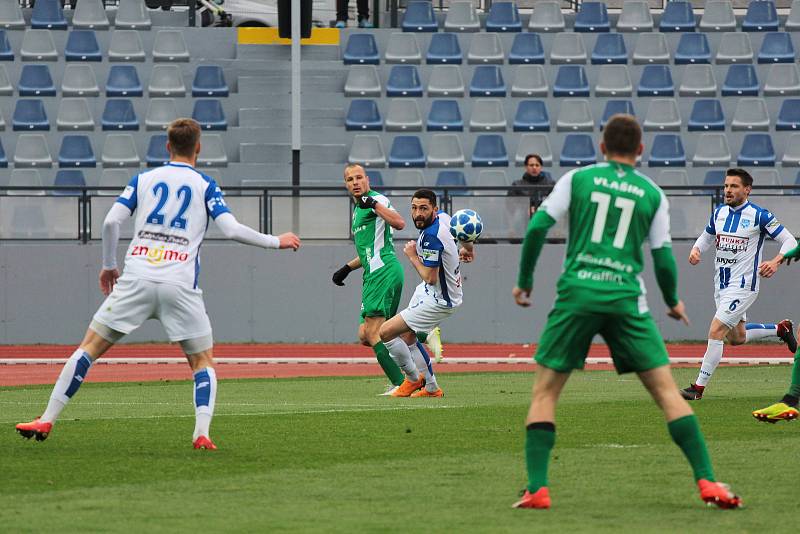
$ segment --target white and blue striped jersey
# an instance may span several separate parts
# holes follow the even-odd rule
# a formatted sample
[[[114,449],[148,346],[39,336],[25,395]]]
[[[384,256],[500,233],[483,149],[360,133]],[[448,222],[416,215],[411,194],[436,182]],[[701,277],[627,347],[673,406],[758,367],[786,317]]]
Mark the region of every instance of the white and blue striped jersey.
[[[220,215],[230,211],[225,202],[222,192],[214,180],[187,164],[171,162],[161,167],[134,176],[117,201],[128,208],[135,218],[134,235],[126,254],[123,275],[161,282],[197,288],[200,269],[199,253],[209,222],[209,217],[215,219]]]
[[[450,233],[450,216],[443,212],[439,212],[431,225],[421,230],[416,246],[417,254],[425,267],[439,267],[439,279],[436,285],[422,283],[426,293],[434,298],[438,304],[449,307],[455,307],[461,305],[463,296],[459,254],[457,243]]]
[[[749,289],[751,291],[758,291],[759,287],[758,267],[762,259],[762,251],[766,237],[775,238],[784,228],[770,211],[748,201],[741,206],[734,208],[727,205],[722,205],[716,208],[711,216],[705,232],[715,237],[716,246],[715,275],[715,283],[718,290],[729,288]]]

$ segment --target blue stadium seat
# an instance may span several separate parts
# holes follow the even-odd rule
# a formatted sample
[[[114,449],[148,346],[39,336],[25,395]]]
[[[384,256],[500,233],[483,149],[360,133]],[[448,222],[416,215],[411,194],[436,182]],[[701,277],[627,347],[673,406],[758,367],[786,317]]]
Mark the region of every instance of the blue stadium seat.
[[[674,1],[667,1],[660,20],[659,31],[664,32],[695,32],[696,23],[691,3],[687,1]]]
[[[229,96],[229,88],[222,68],[218,66],[202,65],[197,67],[192,85],[192,97],[225,97]]]
[[[46,131],[50,130],[50,124],[44,106],[43,101],[38,99],[21,99],[16,101],[16,106],[13,114],[12,127],[14,131],[42,130]]]
[[[466,179],[463,171],[457,170],[444,170],[438,172],[435,185],[440,187],[455,186],[461,186],[466,187],[467,185]],[[451,196],[462,196],[470,194],[469,190],[463,189],[459,190],[451,190],[447,193]],[[443,195],[443,191],[439,189],[435,189],[436,195]]]
[[[31,15],[31,28],[36,29],[67,30],[67,22],[64,16],[60,0],[37,0],[33,8]]]
[[[76,169],[61,169],[57,171],[53,186],[76,186],[83,187],[87,185],[83,171]],[[56,190],[51,193],[55,196],[77,196],[81,195],[81,190]]]
[[[425,167],[425,157],[419,137],[413,136],[402,135],[395,138],[392,144],[388,160],[389,168],[402,168]]]
[[[509,64],[544,64],[545,60],[545,55],[543,46],[539,35],[535,33],[527,32],[516,34],[508,57]]]
[[[143,96],[143,87],[139,79],[137,71],[135,67],[131,65],[113,65],[109,70],[106,86],[106,97],[139,97]]]
[[[550,120],[545,102],[540,100],[524,100],[519,102],[513,124],[513,131],[550,131]]]
[[[56,88],[47,65],[35,65],[27,64],[22,67],[19,83],[17,87],[20,96],[56,96]]]
[[[85,135],[65,135],[62,140],[61,146],[59,151],[58,160],[60,167],[96,167],[97,163],[89,137]]]
[[[567,97],[590,96],[590,91],[589,84],[584,67],[580,65],[563,65],[558,68],[556,79],[553,88],[553,95],[556,97]]]
[[[753,65],[747,64],[734,64],[729,67],[721,92],[722,96],[758,96],[759,90],[759,82],[756,71]]]
[[[758,63],[793,63],[795,60],[795,53],[793,44],[791,38],[791,34],[784,32],[771,32],[764,35],[762,45],[758,54]]]
[[[146,156],[146,161],[147,167],[159,167],[169,162],[169,154],[166,147],[167,137],[165,134],[158,134],[152,136],[149,141]]]
[[[192,118],[198,122],[203,130],[215,130],[222,131],[227,130],[228,124],[221,101],[216,99],[196,99],[194,103]]]
[[[366,173],[369,179],[371,188],[380,187],[384,187],[384,182],[382,174],[379,170],[370,169],[366,171]]]
[[[421,97],[423,93],[422,85],[417,67],[413,65],[395,65],[391,70],[387,84],[386,95],[390,97]]]
[[[776,160],[776,155],[770,135],[765,133],[752,133],[745,136],[742,143],[742,147],[738,157],[738,165],[743,167],[752,166],[775,166]]]
[[[500,67],[493,65],[481,65],[476,67],[469,88],[470,96],[474,97],[487,96],[496,96],[505,97],[507,92],[507,87],[502,74]]]
[[[688,131],[724,131],[726,123],[722,107],[720,101],[715,99],[701,99],[694,102],[690,117],[688,123]]]
[[[560,165],[563,167],[578,167],[596,163],[596,152],[592,136],[588,134],[569,134],[565,136],[563,146],[560,157]]]
[[[627,64],[628,60],[628,54],[622,34],[616,33],[599,34],[591,55],[591,64]]]
[[[606,4],[603,2],[588,1],[590,2],[582,2],[575,18],[574,27],[574,32],[610,32],[610,24]]]
[[[675,64],[687,64],[700,63],[707,64],[711,62],[711,53],[709,43],[705,33],[684,33],[680,38],[674,58]]]
[[[401,27],[404,32],[438,32],[438,24],[431,1],[415,1],[408,2]]]
[[[427,64],[461,64],[463,61],[463,56],[458,37],[456,33],[437,33],[431,36],[431,40],[426,57]]]
[[[483,134],[476,137],[471,161],[473,167],[507,167],[509,164],[508,156],[504,142],[503,137],[497,134]]]
[[[0,168],[7,168],[8,166],[8,159],[5,152],[5,151],[1,141],[0,144]]]
[[[74,30],[69,33],[64,52],[66,61],[102,61],[102,55],[94,30]]]
[[[715,169],[707,171],[704,177],[703,185],[710,186],[722,186],[725,180],[726,172],[727,171]],[[696,195],[705,194],[714,194],[717,190],[713,189],[701,190],[699,189],[692,192]]]
[[[102,125],[102,130],[139,130],[139,122],[136,115],[133,104],[129,99],[109,99],[106,102],[101,121]]]
[[[776,123],[776,130],[780,131],[795,130],[800,130],[800,99],[787,99],[782,102]]]
[[[355,33],[350,35],[343,55],[343,61],[345,65],[356,64],[371,64],[376,65],[380,63],[380,55],[373,33]]]
[[[657,134],[652,141],[652,146],[648,162],[648,167],[686,167],[686,158],[684,148],[680,136],[676,134]]]
[[[522,32],[522,24],[516,4],[513,2],[504,2],[492,2],[485,26],[486,31],[491,32]]]
[[[381,131],[383,128],[383,122],[376,101],[367,99],[352,99],[345,121],[346,130],[366,131],[369,130]]]
[[[647,65],[643,68],[637,92],[637,96],[674,96],[674,85],[669,65]]]
[[[607,100],[599,125],[601,130],[603,129],[610,118],[616,114],[626,114],[635,116],[635,110],[632,102],[628,100]]]
[[[0,61],[13,61],[15,56],[7,35],[6,30],[0,30]]]
[[[464,123],[457,100],[441,100],[437,99],[432,101],[431,107],[427,119],[427,131],[463,131]]]
[[[742,31],[749,32],[774,31],[778,31],[779,27],[779,21],[778,16],[774,2],[762,0],[752,1],[748,4],[748,8],[741,27]]]

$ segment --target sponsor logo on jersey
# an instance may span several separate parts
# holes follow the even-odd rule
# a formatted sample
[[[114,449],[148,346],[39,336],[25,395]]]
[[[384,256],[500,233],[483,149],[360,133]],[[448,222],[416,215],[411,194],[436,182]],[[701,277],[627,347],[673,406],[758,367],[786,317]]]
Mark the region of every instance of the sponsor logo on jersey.
[[[751,220],[747,219],[743,219],[740,221],[740,225],[741,225],[743,229],[745,229],[749,228],[751,224]]]
[[[584,253],[579,253],[576,259],[578,262],[607,268],[628,273],[633,272],[633,267],[630,265],[608,257],[597,258],[590,254]]]
[[[778,219],[773,218],[773,220],[769,222],[766,226],[767,231],[772,231],[777,228],[780,224],[777,220]]]
[[[716,262],[717,264],[726,265],[730,265],[735,264],[739,261],[738,260],[737,258],[716,258]]]
[[[421,251],[421,256],[424,261],[439,261],[440,251],[438,250],[424,249],[424,247]]]
[[[577,273],[578,279],[583,280],[589,280],[597,282],[608,282],[620,285],[624,284],[623,275],[609,271],[589,271],[581,269]]]
[[[621,192],[634,194],[639,197],[644,197],[645,194],[644,190],[635,185],[626,182],[610,181],[605,177],[594,177],[594,185]]]
[[[188,260],[189,256],[188,252],[182,252],[166,249],[162,246],[152,248],[146,246],[139,245],[132,247],[131,256],[141,256],[145,258],[147,262],[153,265],[157,265],[169,262],[184,262]]]
[[[718,234],[716,238],[716,247],[718,251],[729,252],[735,253],[748,250],[749,237],[743,237],[724,234]]]
[[[367,225],[361,225],[354,228],[353,229],[353,233],[356,234],[357,234],[367,229]]]
[[[189,240],[185,237],[144,230],[140,230],[137,235],[138,238],[160,241],[172,244],[176,244],[185,246],[189,246]]]

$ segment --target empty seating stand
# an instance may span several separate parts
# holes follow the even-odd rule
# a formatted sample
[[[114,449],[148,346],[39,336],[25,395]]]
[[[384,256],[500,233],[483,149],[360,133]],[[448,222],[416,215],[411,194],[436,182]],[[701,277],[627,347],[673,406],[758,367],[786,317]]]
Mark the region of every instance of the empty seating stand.
[[[101,122],[103,130],[139,130],[139,122],[134,109],[133,103],[127,99],[108,99],[102,117]]]
[[[64,52],[66,61],[101,61],[102,55],[94,30],[74,30],[69,33]]]
[[[223,69],[218,66],[199,65],[196,70],[194,80],[192,84],[192,97],[225,97],[229,96],[229,88],[224,75]]]
[[[434,32],[438,31],[438,24],[433,7],[432,2],[428,1],[413,0],[408,3],[403,18],[401,26],[404,32]]]
[[[426,64],[461,64],[463,61],[463,55],[457,35],[453,33],[437,33],[432,35],[429,47],[426,56]]]
[[[355,99],[350,102],[350,106],[345,121],[345,126],[347,130],[363,131],[370,130],[375,130],[379,131],[383,129],[383,122],[377,104],[374,100],[366,99]]]
[[[345,65],[360,64],[371,64],[376,65],[380,63],[380,57],[377,45],[373,34],[369,33],[355,33],[350,35],[343,55],[343,61]]]
[[[31,28],[38,29],[67,30],[67,22],[64,16],[60,0],[37,0],[33,8],[31,15]]]
[[[61,146],[59,151],[58,162],[60,167],[96,167],[96,160],[92,146],[88,136],[84,135],[65,135],[62,140]]]
[[[610,24],[606,4],[603,2],[590,1],[581,3],[575,18],[574,31],[579,32],[610,32]]]
[[[522,25],[519,13],[515,2],[493,2],[490,9],[486,22],[486,32],[522,32]]]

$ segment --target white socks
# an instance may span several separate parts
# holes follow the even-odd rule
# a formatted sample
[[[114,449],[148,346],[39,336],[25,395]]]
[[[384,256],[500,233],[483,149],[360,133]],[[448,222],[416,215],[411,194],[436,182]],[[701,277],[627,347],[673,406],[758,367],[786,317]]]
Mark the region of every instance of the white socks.
[[[387,342],[383,342],[392,357],[397,364],[403,371],[411,382],[415,382],[419,380],[419,373],[417,367],[414,362],[409,346],[401,339],[398,337]]]
[[[196,416],[196,423],[193,437],[193,441],[202,436],[209,437],[209,429],[211,420],[213,415],[217,388],[217,382],[215,370],[211,367],[207,367],[194,372],[194,401]]]
[[[425,379],[425,389],[430,392],[436,392],[439,388],[432,367],[429,356],[422,345],[418,341],[411,345],[407,345],[417,368],[423,375]]]
[[[767,324],[755,323],[747,323],[746,328],[746,342],[768,338],[777,339],[777,325],[771,323]]]
[[[46,409],[40,420],[44,422],[54,422],[71,398],[77,391],[85,378],[93,362],[87,353],[79,347],[69,358],[65,364],[54,386]]]
[[[722,358],[723,354],[723,348],[724,344],[722,340],[718,340],[708,339],[707,349],[703,359],[701,368],[695,385],[706,386]]]

